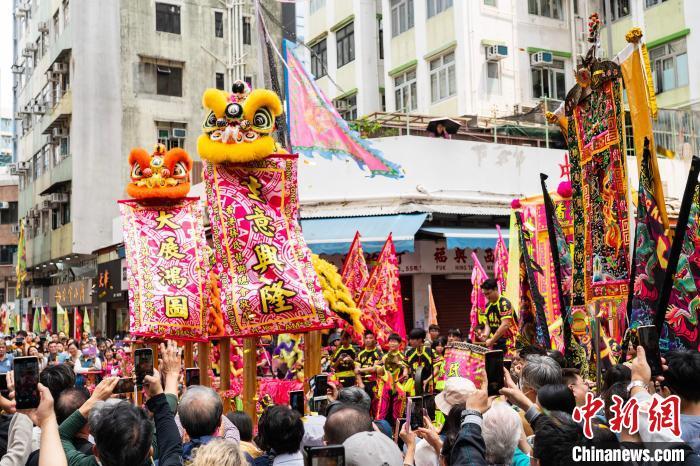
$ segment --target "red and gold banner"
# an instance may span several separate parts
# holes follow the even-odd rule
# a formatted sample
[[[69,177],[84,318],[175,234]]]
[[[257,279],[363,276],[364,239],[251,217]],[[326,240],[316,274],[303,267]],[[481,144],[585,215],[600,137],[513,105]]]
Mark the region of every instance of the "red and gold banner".
[[[198,199],[184,198],[176,201],[142,203],[134,200],[120,201],[127,261],[127,274],[129,287],[130,333],[140,336],[198,341],[206,341],[206,277],[205,244],[201,207]]]
[[[343,282],[350,292],[355,304],[359,301],[363,289],[369,278],[369,273],[360,240],[360,235],[357,231],[351,245],[347,256],[343,265],[341,274]]]
[[[297,156],[279,154],[258,161],[236,164],[205,164],[206,192],[221,288],[221,305],[225,317],[227,336],[246,337],[282,333],[297,333],[333,327],[331,316],[312,265],[311,253],[302,236],[298,220],[297,173]]]
[[[390,333],[395,332],[405,339],[406,335],[397,257],[392,237],[390,234],[378,257],[377,264],[372,271],[362,294],[358,302],[358,307],[363,311],[363,323],[365,327],[373,329],[380,344],[384,344]]]
[[[456,377],[461,377],[466,378],[474,382],[475,386],[479,388],[484,380],[485,368],[485,354],[487,351],[486,347],[463,342],[453,342],[445,349],[445,378]]]

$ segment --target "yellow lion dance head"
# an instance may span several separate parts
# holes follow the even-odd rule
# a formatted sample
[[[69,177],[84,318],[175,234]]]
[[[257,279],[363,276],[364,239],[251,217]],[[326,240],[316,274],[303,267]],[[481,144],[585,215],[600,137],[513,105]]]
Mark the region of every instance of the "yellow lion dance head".
[[[282,104],[276,93],[270,90],[260,89],[249,91],[246,83],[238,80],[233,86],[233,93],[211,88],[204,91],[203,104],[210,111],[203,125],[203,133],[198,139],[197,147],[201,158],[214,163],[237,162],[248,162],[262,159],[277,151],[276,140],[270,135],[275,128],[275,118],[282,114]]]

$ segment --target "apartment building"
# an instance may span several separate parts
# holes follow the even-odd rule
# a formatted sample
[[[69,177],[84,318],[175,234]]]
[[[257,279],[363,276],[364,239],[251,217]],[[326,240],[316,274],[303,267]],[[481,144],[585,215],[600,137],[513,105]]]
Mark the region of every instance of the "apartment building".
[[[197,162],[196,142],[204,115],[200,95],[206,87],[229,88],[235,79],[244,79],[254,85],[264,85],[259,68],[259,45],[253,1],[226,0],[101,0],[14,0],[14,87],[17,148],[16,164],[10,170],[19,176],[19,216],[26,224],[27,260],[30,281],[24,307],[55,306],[57,292],[66,306],[94,306],[90,291],[97,271],[95,251],[112,244],[113,219],[118,216],[117,200],[126,197],[124,190],[128,177],[127,155],[132,147],[140,146],[149,149],[157,142],[186,149]],[[266,0],[262,6],[275,17],[281,17],[279,2]],[[281,43],[280,28],[268,22],[270,33],[277,43]],[[193,184],[201,181],[201,163],[194,163]],[[68,293],[59,286],[72,286]]]
[[[524,108],[532,108],[543,99],[562,100],[573,83],[574,56],[585,48],[585,24],[590,5],[583,0],[481,0],[465,1],[443,0],[310,0],[307,14],[306,41],[311,50],[311,71],[323,91],[333,98],[342,114],[349,119],[381,110],[452,116],[473,115],[490,117],[510,115]]]

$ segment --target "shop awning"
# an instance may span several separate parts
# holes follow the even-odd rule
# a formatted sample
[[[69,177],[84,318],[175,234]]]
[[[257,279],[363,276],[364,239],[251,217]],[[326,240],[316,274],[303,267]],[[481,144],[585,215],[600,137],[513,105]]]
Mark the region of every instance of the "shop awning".
[[[343,254],[347,253],[357,231],[360,232],[363,250],[367,252],[379,252],[390,233],[392,233],[397,252],[414,252],[414,236],[425,221],[427,214],[406,214],[364,217],[349,217],[314,219],[302,219],[301,223],[304,237],[307,243],[313,252],[319,254]]]
[[[451,227],[425,227],[420,229],[420,233],[434,237],[446,239],[447,249],[453,249],[457,248],[464,249],[468,248],[473,249],[495,248],[498,237],[498,231],[494,228],[473,228]],[[502,228],[501,233],[507,245],[509,235],[508,230]]]

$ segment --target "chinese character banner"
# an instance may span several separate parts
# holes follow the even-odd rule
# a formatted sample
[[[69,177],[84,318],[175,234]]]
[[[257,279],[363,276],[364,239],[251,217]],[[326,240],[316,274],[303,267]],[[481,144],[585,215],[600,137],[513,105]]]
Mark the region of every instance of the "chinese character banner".
[[[487,349],[484,347],[463,342],[453,342],[445,349],[445,378],[462,377],[473,381],[477,388],[481,387],[484,378],[485,370],[485,354]]]
[[[137,335],[149,337],[199,341],[206,341],[206,308],[204,304],[207,300],[205,282],[205,241],[201,208],[198,199],[187,198],[165,204],[144,204],[131,200],[119,201],[123,224],[129,289],[130,332]]]
[[[281,333],[296,333],[332,327],[332,320],[311,261],[311,253],[302,236],[298,220],[297,179],[297,155],[276,155],[262,160],[243,164],[205,164],[206,192],[221,287],[221,302],[227,322],[226,333],[232,336],[245,337]]]

